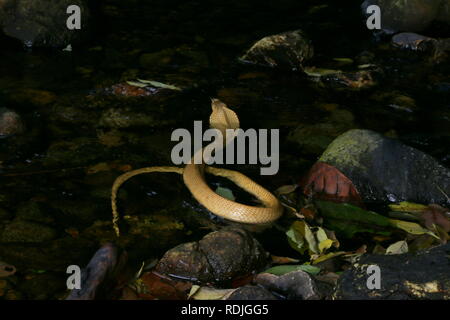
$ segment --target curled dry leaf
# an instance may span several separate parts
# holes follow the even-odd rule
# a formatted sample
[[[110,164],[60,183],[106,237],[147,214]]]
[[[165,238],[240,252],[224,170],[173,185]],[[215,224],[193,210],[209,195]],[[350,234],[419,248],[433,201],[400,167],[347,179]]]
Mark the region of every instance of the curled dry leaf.
[[[300,185],[303,189],[304,194],[308,196],[313,196],[314,198],[336,202],[341,202],[350,203],[361,206],[363,202],[356,188],[353,184],[350,179],[346,177],[343,173],[336,168],[323,162],[316,162],[300,182]]]
[[[200,300],[226,300],[226,298],[230,296],[236,289],[218,289],[210,287],[201,287],[197,285],[193,285],[190,292],[188,296],[189,299]]]
[[[160,275],[154,272],[147,272],[141,276],[141,277],[138,281],[139,287],[138,294],[139,298],[146,300],[153,300],[157,299],[166,300],[185,300],[188,296],[187,294],[193,285],[189,282],[185,281],[176,281],[166,277]]]
[[[386,250],[386,254],[389,255],[396,254],[400,254],[407,253],[408,251],[408,246],[407,242],[403,240],[404,241],[399,241],[395,243],[390,245]]]
[[[292,193],[293,192],[298,188],[298,185],[296,184],[292,185],[286,185],[282,186],[275,190],[275,195],[279,196]]]
[[[424,226],[431,230],[433,224],[440,226],[446,233],[450,232],[450,221],[449,216],[450,210],[435,204],[431,204],[422,212],[420,217]]]
[[[271,255],[272,263],[277,264],[283,264],[298,263],[299,261],[300,260],[288,257],[281,257],[273,255]]]

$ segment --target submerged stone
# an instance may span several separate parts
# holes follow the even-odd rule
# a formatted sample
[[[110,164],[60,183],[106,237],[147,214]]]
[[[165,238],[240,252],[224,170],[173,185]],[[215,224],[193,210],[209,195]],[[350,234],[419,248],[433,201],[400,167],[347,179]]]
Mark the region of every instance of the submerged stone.
[[[27,221],[17,220],[11,223],[6,225],[2,233],[1,232],[0,242],[5,243],[39,243],[51,240],[56,237],[56,231],[50,227],[42,224]]]
[[[63,0],[59,1],[43,0],[5,0],[0,2],[0,18],[4,18],[0,22],[0,26],[5,34],[9,36],[20,40],[25,45],[29,47],[35,46],[56,47],[61,47],[72,43],[80,39],[88,29],[87,23],[89,19],[89,10],[86,1],[82,0]],[[81,30],[71,30],[67,28],[66,22],[71,14],[67,14],[67,8],[71,5],[76,5],[80,7],[81,11]]]
[[[314,53],[313,47],[310,41],[305,36],[301,30],[297,30],[268,36],[256,42],[240,59],[245,62],[272,67],[282,67],[294,70],[302,70],[304,62],[312,58]]]
[[[288,141],[292,142],[298,145],[304,153],[319,155],[323,152],[332,141],[341,134],[355,127],[354,118],[353,114],[350,111],[337,109],[331,112],[329,117],[326,118],[323,122],[316,124],[303,124],[298,126],[288,134]]]
[[[0,108],[0,138],[22,133],[24,130],[24,125],[20,115],[13,111],[6,108]]]
[[[427,28],[433,20],[440,19],[440,10],[448,0],[430,0],[426,1],[420,0],[366,0],[362,5],[363,14],[366,14],[367,7],[371,5],[378,5],[381,10],[381,26],[382,30],[389,34],[401,31],[419,32]]]

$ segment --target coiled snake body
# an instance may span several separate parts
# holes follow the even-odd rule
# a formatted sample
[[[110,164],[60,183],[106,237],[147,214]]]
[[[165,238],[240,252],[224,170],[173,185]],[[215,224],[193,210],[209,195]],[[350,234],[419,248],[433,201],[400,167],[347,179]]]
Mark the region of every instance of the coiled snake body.
[[[192,159],[184,168],[163,166],[142,168],[128,172],[116,178],[112,188],[111,205],[112,205],[114,229],[118,237],[120,233],[117,223],[119,218],[116,205],[117,191],[122,184],[133,176],[143,173],[162,172],[170,172],[182,174],[184,182],[187,187],[196,200],[210,211],[219,216],[232,221],[251,224],[263,224],[273,222],[281,216],[283,208],[279,200],[270,192],[249,178],[239,172],[220,168],[209,167],[204,164],[195,164]],[[230,180],[243,189],[254,196],[262,203],[264,207],[249,206],[232,201],[221,196],[212,190],[205,181],[205,172],[226,178]],[[226,129],[239,129],[239,120],[236,114],[223,103],[216,99],[212,99],[212,112],[210,118],[211,127],[215,128],[221,131],[223,137],[226,137]],[[202,148],[199,152],[203,152]]]

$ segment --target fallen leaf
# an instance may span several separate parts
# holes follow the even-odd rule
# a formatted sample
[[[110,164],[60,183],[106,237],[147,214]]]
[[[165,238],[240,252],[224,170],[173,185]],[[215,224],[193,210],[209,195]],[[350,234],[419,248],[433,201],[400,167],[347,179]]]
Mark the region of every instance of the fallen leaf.
[[[390,203],[389,208],[394,211],[413,212],[421,212],[428,208],[427,207],[427,206],[420,204],[413,203],[409,202],[401,202],[397,204],[391,204]]]
[[[289,194],[295,191],[298,187],[299,186],[295,184],[293,185],[286,185],[282,186],[275,190],[274,194],[278,196],[282,195]]]
[[[108,171],[111,170],[110,165],[104,162],[94,165],[87,168],[87,174],[93,174],[104,171]]]
[[[194,285],[191,289],[191,291],[188,296],[190,299],[199,300],[224,300],[236,290],[237,289],[218,289],[210,287],[201,287]]]
[[[377,243],[372,251],[372,254],[376,254],[385,255],[386,253],[386,249],[380,245],[378,244]]]
[[[216,193],[224,198],[228,199],[232,201],[235,201],[236,198],[235,197],[233,194],[232,190],[231,190],[227,188],[221,187],[217,187],[215,191]]]
[[[288,257],[281,257],[273,255],[271,255],[271,257],[272,263],[277,264],[282,264],[297,263],[300,261],[297,259],[292,258]]]
[[[429,230],[423,227],[416,223],[400,220],[393,219],[389,219],[390,223],[394,226],[407,232],[411,234],[417,235],[428,234],[436,238],[440,238],[438,236]]]
[[[294,271],[301,270],[306,272],[312,275],[317,275],[322,270],[319,267],[310,265],[311,264],[305,264],[301,265],[289,265],[277,266],[267,269],[269,270],[264,271],[264,273],[270,273],[278,276]]]
[[[342,65],[346,65],[353,64],[353,59],[349,58],[334,58],[332,59]]]
[[[318,258],[314,259],[312,263],[315,264],[328,260],[332,258],[346,254],[346,252],[342,251],[338,252],[333,252],[319,256]]]
[[[339,70],[328,69],[312,67],[306,67],[308,68],[304,68],[304,71],[308,76],[316,78],[320,78],[320,77],[329,75],[341,73],[341,71]]]
[[[353,184],[350,179],[345,176],[340,170],[326,163],[318,161],[311,168],[305,176],[301,180],[299,184],[303,189],[303,193],[307,196],[311,196],[317,199],[331,201],[341,203],[350,203],[361,207],[363,206],[363,202],[356,188]]]
[[[334,242],[330,239],[327,239],[319,243],[318,247],[320,252],[321,253],[325,251],[331,247],[333,243]]]
[[[318,254],[319,252],[318,245],[314,235],[308,225],[305,221],[295,221],[286,233],[287,237],[288,237],[288,241],[292,248],[298,251],[303,254],[307,249],[312,253]]]
[[[150,85],[157,88],[168,89],[178,91],[182,91],[182,89],[178,87],[172,85],[166,84],[156,81],[150,80],[146,80],[138,79],[139,83],[147,85]]]
[[[139,280],[142,284],[142,288],[140,294],[139,292],[139,297],[144,299],[151,300],[157,299],[164,300],[183,300],[187,299],[187,292],[191,289],[192,285],[190,282],[184,281],[176,281],[163,276],[159,275],[154,272],[148,272],[143,274]]]
[[[324,223],[327,227],[344,236],[350,239],[356,233],[360,233],[364,232],[385,235],[390,235],[392,226],[390,219],[371,211],[364,210],[358,207],[346,203],[340,204],[332,202],[315,200],[315,203],[321,215],[324,219]]]
[[[420,217],[424,225],[430,230],[433,224],[440,226],[445,232],[450,232],[450,221],[449,216],[450,210],[435,204],[432,204],[425,208],[422,213],[421,211]]]
[[[129,85],[141,88],[147,87],[148,85],[148,84],[140,82],[132,81],[126,81]]]
[[[406,241],[399,241],[395,243],[390,245],[386,250],[386,254],[389,255],[396,254],[400,254],[407,253],[408,251],[408,245]]]

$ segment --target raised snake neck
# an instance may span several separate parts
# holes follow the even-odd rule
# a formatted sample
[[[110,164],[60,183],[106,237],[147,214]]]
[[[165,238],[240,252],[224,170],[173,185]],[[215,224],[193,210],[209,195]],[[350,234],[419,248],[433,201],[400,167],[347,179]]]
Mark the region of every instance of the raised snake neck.
[[[194,164],[195,155],[190,162],[183,168],[166,166],[152,167],[148,167],[130,171],[119,176],[113,183],[111,201],[113,216],[113,225],[117,236],[121,235],[117,224],[119,217],[116,203],[118,190],[122,184],[133,176],[144,173],[161,172],[169,172],[182,174],[184,183],[196,200],[211,212],[226,219],[237,222],[252,224],[264,224],[272,222],[278,219],[281,215],[283,211],[283,207],[277,198],[270,192],[246,176],[236,171],[211,167],[204,164]],[[205,172],[226,178],[230,180],[243,189],[257,198],[265,207],[260,207],[241,204],[223,197],[212,190],[207,184],[204,176]],[[212,107],[213,111],[210,118],[211,126],[221,131],[225,135],[225,129],[237,129],[239,126],[238,116],[223,103],[216,99],[212,99]],[[231,142],[227,136],[227,143]],[[216,142],[212,142],[206,148]],[[197,151],[203,153],[203,149]]]

